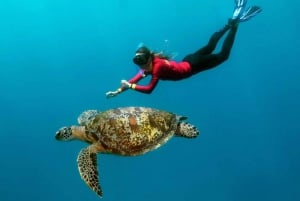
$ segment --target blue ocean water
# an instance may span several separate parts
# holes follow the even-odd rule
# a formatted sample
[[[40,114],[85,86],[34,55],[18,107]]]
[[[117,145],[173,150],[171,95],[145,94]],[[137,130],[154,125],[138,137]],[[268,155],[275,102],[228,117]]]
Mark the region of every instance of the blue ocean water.
[[[163,48],[165,39],[169,41],[168,50],[178,52],[177,60],[196,50],[205,44],[212,33],[223,26],[232,13],[234,1],[156,0],[152,1],[122,0],[97,1],[93,0],[80,1],[75,0],[12,0],[0,2],[0,136],[0,201],[28,200],[33,201],[100,200],[81,180],[76,165],[77,153],[87,145],[79,141],[67,143],[57,142],[53,137],[59,127],[76,124],[77,115],[87,109],[103,110],[124,106],[149,106],[188,116],[189,122],[199,127],[201,134],[196,140],[174,138],[161,148],[140,157],[122,157],[110,155],[98,155],[98,161],[101,181],[104,192],[103,200],[116,201],[151,201],[155,200],[190,201],[202,200],[213,201],[300,201],[300,71],[298,58],[300,50],[298,11],[300,7],[299,1],[278,1],[249,0],[249,5],[261,5],[263,12],[250,21],[240,25],[233,49],[228,61],[216,68],[179,82],[161,81],[153,93],[149,95],[128,91],[112,99],[105,99],[105,91],[118,89],[121,79],[130,79],[137,71],[131,59],[137,45],[142,42],[154,49]]]

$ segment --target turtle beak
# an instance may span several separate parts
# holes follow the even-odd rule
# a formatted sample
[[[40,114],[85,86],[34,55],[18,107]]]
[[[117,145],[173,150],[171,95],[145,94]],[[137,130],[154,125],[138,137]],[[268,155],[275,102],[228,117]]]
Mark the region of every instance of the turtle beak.
[[[60,140],[60,133],[61,132],[57,131],[55,137],[56,140]]]
[[[61,140],[63,135],[62,134],[61,129],[57,131],[55,137],[56,140]]]

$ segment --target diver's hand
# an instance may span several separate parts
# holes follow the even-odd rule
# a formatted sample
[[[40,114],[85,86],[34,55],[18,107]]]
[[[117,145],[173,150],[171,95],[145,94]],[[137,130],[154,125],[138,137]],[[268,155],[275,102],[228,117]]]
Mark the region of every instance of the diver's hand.
[[[117,96],[119,93],[118,89],[117,91],[110,91],[106,93],[106,98],[111,98]]]
[[[125,80],[121,80],[121,85],[123,88],[127,88],[125,89],[131,88],[132,84]]]

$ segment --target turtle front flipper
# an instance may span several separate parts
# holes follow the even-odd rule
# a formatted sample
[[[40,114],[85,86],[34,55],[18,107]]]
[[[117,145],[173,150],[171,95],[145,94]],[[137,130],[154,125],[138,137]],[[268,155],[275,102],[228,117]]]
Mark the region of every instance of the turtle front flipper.
[[[101,187],[99,183],[98,173],[97,166],[97,152],[96,145],[90,145],[90,146],[81,150],[78,156],[77,160],[79,172],[81,177],[90,188],[97,194],[101,197],[102,197],[103,193]]]

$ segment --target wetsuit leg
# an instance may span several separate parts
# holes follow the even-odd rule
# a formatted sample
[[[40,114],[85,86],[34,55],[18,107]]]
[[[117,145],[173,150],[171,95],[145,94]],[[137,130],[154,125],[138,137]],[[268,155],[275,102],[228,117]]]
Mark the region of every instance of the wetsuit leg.
[[[202,48],[193,54],[188,55],[182,60],[189,62],[191,65],[193,74],[212,68],[217,66],[225,61],[229,58],[230,52],[234,42],[235,37],[237,30],[237,26],[232,26],[224,41],[220,53],[216,54],[211,54],[211,53],[215,48],[217,44],[217,43],[221,37],[230,27],[231,26],[224,26],[226,27],[221,30],[225,30],[223,34],[218,35],[219,32],[214,33],[211,38],[208,44],[208,45],[203,48]]]
[[[218,42],[224,34],[228,31],[230,27],[227,25],[221,29],[213,34],[210,38],[208,44],[200,49],[196,52],[195,51],[194,55],[202,55],[211,54],[216,47]]]

